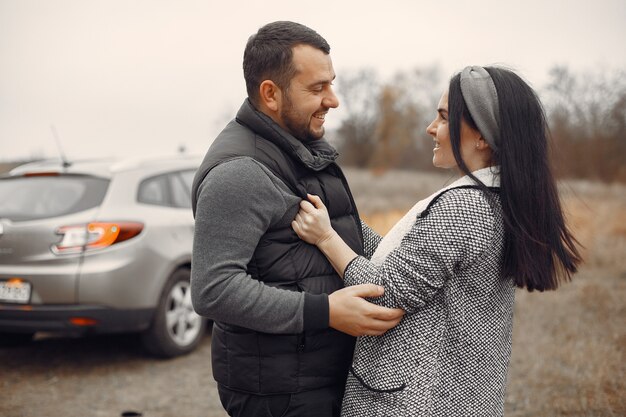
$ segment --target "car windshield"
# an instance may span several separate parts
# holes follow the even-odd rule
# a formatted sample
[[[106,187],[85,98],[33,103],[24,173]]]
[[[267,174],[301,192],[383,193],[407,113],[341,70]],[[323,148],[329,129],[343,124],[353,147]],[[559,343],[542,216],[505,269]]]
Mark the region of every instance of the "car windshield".
[[[98,206],[102,201],[106,192],[109,182],[105,179],[93,177],[76,175],[58,175],[56,176],[33,176],[6,178],[0,179],[0,218],[5,218],[15,221],[23,221],[55,217],[74,213]]]

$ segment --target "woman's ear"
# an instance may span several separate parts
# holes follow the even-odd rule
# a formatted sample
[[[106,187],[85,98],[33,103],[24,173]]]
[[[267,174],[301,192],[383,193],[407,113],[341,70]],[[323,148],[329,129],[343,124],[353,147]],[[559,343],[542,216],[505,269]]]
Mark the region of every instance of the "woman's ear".
[[[265,107],[274,112],[278,111],[280,107],[282,97],[280,88],[271,80],[265,80],[260,84],[259,89],[261,105]]]
[[[490,147],[486,140],[481,136],[477,139],[476,144],[476,149],[480,151],[488,149],[490,149]]]

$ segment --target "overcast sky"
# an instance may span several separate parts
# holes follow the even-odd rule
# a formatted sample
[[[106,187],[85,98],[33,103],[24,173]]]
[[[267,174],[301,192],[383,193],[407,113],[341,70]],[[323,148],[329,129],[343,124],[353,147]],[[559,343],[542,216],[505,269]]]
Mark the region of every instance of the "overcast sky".
[[[210,142],[246,98],[241,66],[243,50],[248,37],[264,24],[276,20],[292,20],[311,26],[329,41],[338,84],[342,74],[367,66],[376,69],[383,78],[420,66],[439,65],[446,77],[466,65],[500,63],[514,68],[539,89],[547,82],[548,69],[555,65],[568,65],[573,72],[626,69],[626,0],[515,0],[395,0],[379,1],[357,0],[316,1],[168,0],[0,0],[0,160],[58,156],[50,125],[55,125],[68,158],[173,154],[181,144],[192,153],[203,154]],[[336,127],[343,116],[339,108],[327,115],[327,127]]]

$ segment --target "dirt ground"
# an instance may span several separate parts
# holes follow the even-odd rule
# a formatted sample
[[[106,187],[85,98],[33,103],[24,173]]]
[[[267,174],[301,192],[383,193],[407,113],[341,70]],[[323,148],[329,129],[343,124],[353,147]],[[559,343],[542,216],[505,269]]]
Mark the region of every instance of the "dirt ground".
[[[626,416],[626,306],[626,273],[608,273],[604,270],[594,269],[585,269],[575,277],[574,281],[554,292],[540,293],[517,292],[514,322],[513,349],[508,378],[506,404],[506,417],[560,416],[597,417]]]
[[[544,293],[517,292],[511,365],[509,371],[505,415],[511,417],[626,417],[626,187],[582,183],[564,184],[563,196],[570,223],[584,246],[585,265],[573,281],[554,292]],[[145,357],[136,336],[105,336],[79,339],[40,337],[31,344],[17,348],[0,348],[0,417],[107,417],[141,415],[145,417],[224,417],[211,374],[209,334],[199,349],[188,356],[164,361]],[[418,199],[441,187],[448,177],[427,174],[401,173],[375,177],[368,174],[348,172],[361,213],[374,228],[383,233]]]
[[[222,409],[211,373],[210,358],[210,335],[206,336],[201,348],[189,355],[171,360],[159,360],[145,356],[136,337],[129,335],[111,335],[86,338],[41,338],[26,346],[13,348],[0,348],[0,417],[109,417],[126,416],[163,417],[227,417]]]
[[[140,414],[145,417],[225,417],[217,396],[210,366],[210,334],[198,350],[185,357],[164,361],[145,357],[136,337],[119,335],[79,339],[65,338],[41,338],[29,345],[17,348],[0,348],[0,417],[69,417],[73,416],[108,417]],[[576,280],[557,292],[532,294],[521,291],[517,293],[512,357],[509,373],[505,415],[511,417],[614,417],[626,415],[625,381],[626,323],[626,274],[619,276],[598,270],[585,270],[578,275]]]

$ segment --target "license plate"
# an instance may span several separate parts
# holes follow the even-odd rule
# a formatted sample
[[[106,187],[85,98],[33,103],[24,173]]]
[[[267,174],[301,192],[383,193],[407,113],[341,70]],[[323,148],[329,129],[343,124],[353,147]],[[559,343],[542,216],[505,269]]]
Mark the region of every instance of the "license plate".
[[[0,302],[20,303],[24,304],[29,302],[31,294],[31,284],[19,279],[10,279],[6,280],[0,281]]]

